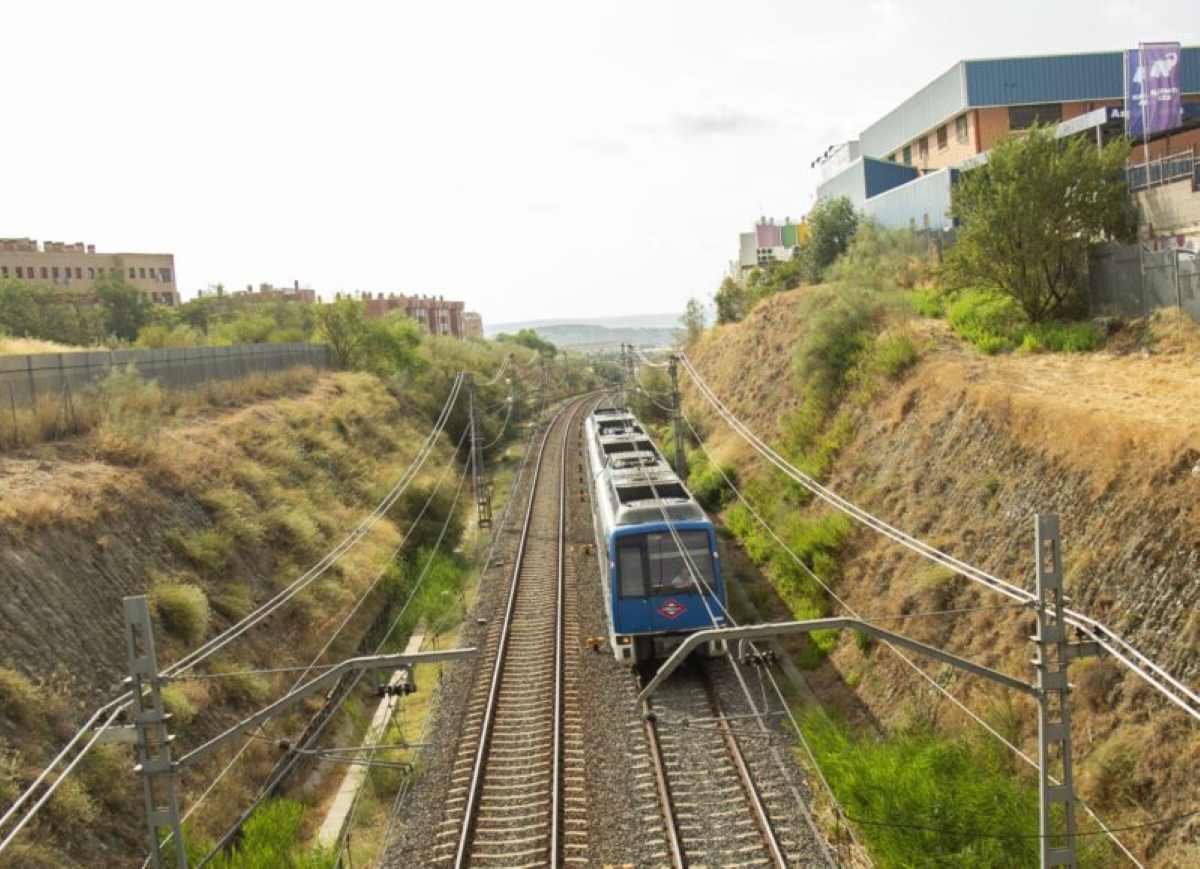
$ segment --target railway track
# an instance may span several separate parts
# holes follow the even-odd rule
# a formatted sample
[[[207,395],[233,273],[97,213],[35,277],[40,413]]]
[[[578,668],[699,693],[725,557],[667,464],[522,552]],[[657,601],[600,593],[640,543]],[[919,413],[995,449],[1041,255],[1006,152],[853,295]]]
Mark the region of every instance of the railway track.
[[[579,714],[575,656],[567,653],[579,645],[573,590],[574,577],[565,552],[567,507],[566,480],[568,433],[584,403],[575,402],[559,413],[547,428],[540,445],[502,619],[489,629],[485,658],[472,692],[453,767],[443,815],[430,863],[443,866],[539,866],[586,862],[587,824],[582,723]]]
[[[698,866],[775,867],[828,864],[813,848],[806,826],[793,824],[793,812],[788,805],[790,783],[784,781],[766,764],[752,762],[737,735],[738,723],[724,705],[704,663],[691,662],[678,670],[643,708],[644,727],[670,861],[674,867]]]

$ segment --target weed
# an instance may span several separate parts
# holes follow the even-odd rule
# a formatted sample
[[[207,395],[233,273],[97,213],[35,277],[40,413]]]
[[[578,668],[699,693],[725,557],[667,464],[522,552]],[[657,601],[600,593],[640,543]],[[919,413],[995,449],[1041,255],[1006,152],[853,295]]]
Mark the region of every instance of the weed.
[[[922,316],[930,318],[943,318],[946,314],[945,296],[938,289],[917,289],[907,295],[906,300],[914,312]]]
[[[243,583],[229,584],[211,599],[211,606],[216,612],[232,621],[240,620],[251,612],[254,608],[254,601],[249,587]]]
[[[196,567],[210,574],[221,574],[232,555],[234,547],[234,541],[228,534],[217,528],[213,528],[197,532],[187,533],[176,531],[168,533],[167,539],[184,557]]]
[[[50,800],[47,807],[52,818],[57,826],[69,828],[83,828],[95,821],[99,815],[99,809],[80,779],[71,776],[61,780]]]
[[[8,742],[0,736],[0,805],[10,804],[16,798],[20,791],[19,775],[20,765],[20,755],[16,750],[10,747]]]
[[[822,407],[828,407],[844,388],[848,374],[861,354],[868,348],[871,328],[883,309],[879,299],[863,292],[843,290],[839,292],[813,292],[807,298],[809,321],[804,335],[796,346],[794,360],[795,371],[800,381]]]
[[[1114,811],[1136,805],[1137,781],[1135,774],[1137,765],[1137,750],[1135,745],[1126,738],[1114,736],[1091,753],[1084,762],[1080,777],[1081,790],[1086,799],[1098,809]]]
[[[923,727],[881,739],[857,736],[821,710],[804,715],[801,726],[833,791],[851,819],[861,819],[858,827],[876,864],[891,866],[1002,866],[1037,865],[1038,843],[1029,833],[1038,829],[1038,794],[1032,783],[1009,774],[1002,754],[991,744],[942,737]],[[1106,865],[1107,845],[1093,839],[1085,847],[1081,865]],[[978,837],[977,830],[987,830],[995,836]]]
[[[258,519],[258,509],[253,499],[240,489],[229,487],[220,487],[203,493],[199,497],[200,502],[211,511],[222,532],[242,544],[252,546],[261,542],[266,533]]]
[[[992,291],[976,289],[969,289],[960,293],[949,306],[947,312],[949,322],[957,333],[985,353],[992,354],[1011,349],[1016,345],[1015,337],[1019,330],[1026,322],[1024,313],[1017,302],[1010,296]]]
[[[133,762],[131,753],[128,748],[117,745],[99,745],[90,750],[80,765],[80,776],[89,793],[100,799],[108,810],[119,809],[128,803],[128,797],[134,786],[134,778],[129,775]]]
[[[137,462],[144,460],[151,450],[163,423],[167,404],[165,394],[156,381],[143,380],[131,364],[126,369],[113,369],[98,386],[98,398],[102,411],[97,437],[102,450],[110,459],[121,458]]]
[[[213,665],[212,672],[222,677],[214,680],[215,686],[223,701],[239,708],[255,707],[262,706],[270,697],[271,685],[263,675],[243,671],[239,668],[228,664]]]
[[[36,722],[41,715],[43,704],[39,690],[27,676],[15,670],[0,667],[0,713],[18,725],[29,726]]]
[[[915,344],[910,336],[902,332],[881,335],[876,341],[873,355],[876,366],[888,379],[897,380],[916,363],[919,355]]]
[[[187,644],[194,645],[204,639],[209,623],[209,601],[203,589],[193,584],[168,584],[153,587],[149,594],[151,606],[168,631]]]
[[[737,483],[737,470],[732,464],[712,465],[703,453],[699,452],[692,455],[689,468],[688,485],[694,496],[707,511],[714,512],[719,511],[734,495],[731,486],[725,482],[727,478],[735,487]]]
[[[183,685],[176,683],[166,685],[161,692],[164,707],[173,717],[176,726],[183,726],[194,720],[199,711]]]
[[[276,867],[291,867],[297,869],[333,869],[337,861],[332,851],[316,849],[309,850],[300,845],[304,808],[299,802],[287,799],[273,799],[265,802],[254,811],[244,825],[241,838],[237,846],[229,852],[221,855],[210,864],[218,869],[272,869]]]
[[[267,533],[273,541],[282,546],[291,548],[302,553],[313,552],[321,543],[321,532],[316,522],[304,507],[298,506],[279,505],[268,512],[265,518]]]

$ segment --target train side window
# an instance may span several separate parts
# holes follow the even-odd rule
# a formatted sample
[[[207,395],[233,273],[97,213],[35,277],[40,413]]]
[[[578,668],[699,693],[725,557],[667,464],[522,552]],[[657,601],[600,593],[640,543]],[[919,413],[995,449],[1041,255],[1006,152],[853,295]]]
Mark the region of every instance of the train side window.
[[[645,588],[645,575],[642,540],[639,538],[630,540],[621,540],[618,545],[618,563],[619,593],[621,597],[644,597],[646,593]]]

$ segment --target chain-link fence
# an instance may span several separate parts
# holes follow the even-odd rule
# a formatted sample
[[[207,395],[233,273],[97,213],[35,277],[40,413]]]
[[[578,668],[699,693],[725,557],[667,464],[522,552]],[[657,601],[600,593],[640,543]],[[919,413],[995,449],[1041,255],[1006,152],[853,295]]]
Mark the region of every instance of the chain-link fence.
[[[1089,308],[1094,315],[1149,316],[1155,309],[1176,307],[1188,313],[1194,319],[1200,322],[1200,265],[1194,252],[1185,250],[1145,251],[1133,246],[1108,246],[1093,252],[1089,265]]]
[[[115,370],[123,370],[130,366],[146,380],[156,380],[167,389],[189,389],[212,381],[237,379],[252,374],[267,374],[307,365],[319,370],[331,367],[328,349],[325,345],[302,343],[228,346],[74,352],[24,355],[0,355],[0,402],[14,408],[31,406],[47,398],[59,399],[65,395],[77,394]]]

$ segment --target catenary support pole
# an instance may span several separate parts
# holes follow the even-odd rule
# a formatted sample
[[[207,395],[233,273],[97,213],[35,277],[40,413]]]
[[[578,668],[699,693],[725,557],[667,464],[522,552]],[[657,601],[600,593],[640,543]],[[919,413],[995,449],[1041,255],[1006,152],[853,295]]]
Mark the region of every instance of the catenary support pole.
[[[468,374],[466,378],[468,394],[470,458],[472,475],[473,490],[477,508],[478,528],[489,528],[492,523],[490,486],[483,475],[482,456],[482,439],[477,416],[473,378]]]
[[[1067,668],[1075,652],[1068,644],[1065,632],[1061,553],[1058,515],[1038,513],[1035,518],[1037,634],[1032,638],[1039,646],[1035,660],[1038,694],[1040,861],[1042,867],[1077,866],[1075,802],[1073,787],[1072,759]],[[1061,783],[1054,785],[1052,777]]]
[[[681,400],[678,383],[677,358],[673,354],[669,363],[669,371],[672,387],[672,425],[674,440],[674,465],[676,473],[680,480],[687,481],[688,471],[681,420]]]
[[[165,829],[170,832],[175,852],[175,865],[184,869],[189,865],[182,833],[177,794],[177,771],[171,755],[172,736],[168,735],[147,597],[143,596],[124,597],[124,615],[130,677],[128,681],[132,696],[133,721],[137,736],[136,749],[138,762],[135,769],[141,775],[145,805],[151,864],[156,869],[163,867],[163,845],[158,831]]]

